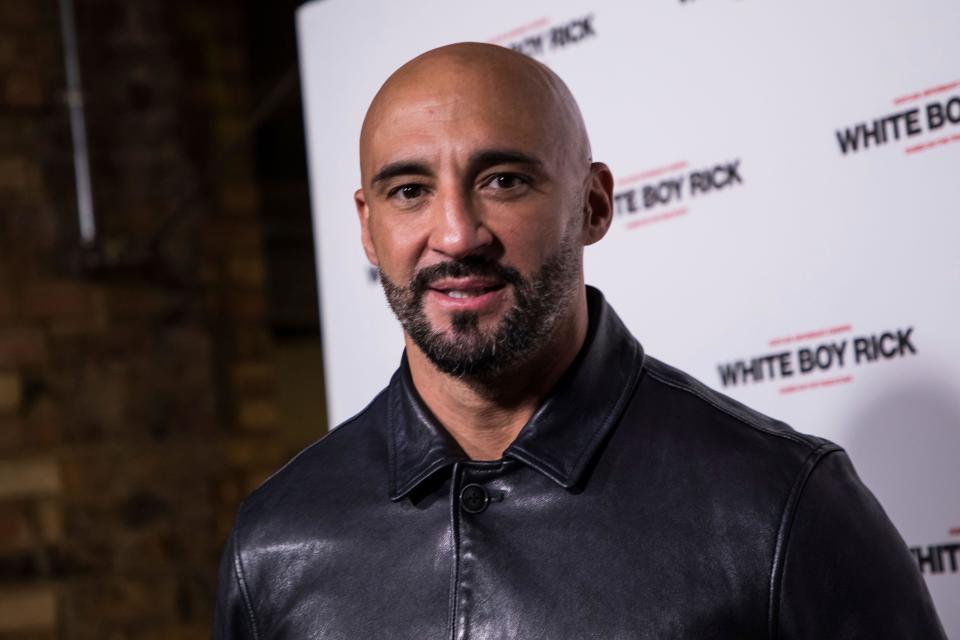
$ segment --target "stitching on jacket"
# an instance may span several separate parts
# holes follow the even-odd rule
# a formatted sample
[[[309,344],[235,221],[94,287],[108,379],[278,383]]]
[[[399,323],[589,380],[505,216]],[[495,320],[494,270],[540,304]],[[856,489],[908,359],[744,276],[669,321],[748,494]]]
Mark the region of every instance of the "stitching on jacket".
[[[462,473],[460,471],[461,463],[457,462],[454,466],[451,479],[450,500],[450,522],[451,542],[453,550],[453,561],[451,569],[448,604],[448,623],[450,640],[455,640],[457,634],[459,607],[458,608],[460,572],[460,550],[459,517],[458,513],[459,503],[458,496]]]
[[[394,405],[399,405],[398,392],[391,379],[391,383],[388,388],[387,417],[388,466],[389,466],[391,498],[400,495],[399,486],[399,476],[397,468],[398,449],[397,440],[396,442],[398,429],[396,424],[399,407]]]
[[[797,443],[812,447],[819,446],[796,434],[776,431],[758,423],[730,407],[724,406],[698,389],[689,385],[682,384],[668,379],[648,366],[646,370],[650,376],[661,383],[694,396],[709,404],[718,410],[735,419],[749,427],[766,434],[782,438]]]
[[[542,473],[555,482],[565,487],[569,484],[569,480],[566,474],[547,461],[526,451],[523,447],[511,445],[510,457],[525,463],[534,469]]]
[[[778,632],[781,592],[785,558],[795,514],[801,498],[810,478],[817,467],[829,454],[843,451],[840,447],[831,443],[825,443],[812,451],[807,457],[785,503],[778,530],[770,573],[768,612],[768,635],[771,640],[776,640]]]
[[[247,613],[249,622],[254,640],[258,640],[259,636],[257,628],[256,618],[251,599],[248,590],[245,578],[239,547],[239,542],[237,539],[236,526],[233,533],[234,567],[235,575],[237,580]]]
[[[391,496],[391,500],[395,501],[399,500],[425,479],[432,475],[442,468],[449,465],[452,460],[445,458],[436,461],[422,471],[404,484],[395,488]]]

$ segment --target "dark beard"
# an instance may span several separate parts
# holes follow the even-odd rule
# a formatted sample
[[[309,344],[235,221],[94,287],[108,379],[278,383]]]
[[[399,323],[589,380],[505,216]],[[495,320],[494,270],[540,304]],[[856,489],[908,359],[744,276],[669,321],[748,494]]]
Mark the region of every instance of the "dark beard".
[[[418,272],[407,287],[396,286],[381,271],[380,279],[388,301],[404,330],[440,371],[452,376],[484,379],[501,373],[541,346],[554,329],[563,310],[570,304],[575,285],[579,280],[579,257],[576,245],[571,241],[546,260],[540,269],[527,280],[515,269],[478,256],[471,256],[430,266]],[[423,312],[423,298],[431,283],[441,278],[458,278],[470,276],[492,277],[513,286],[515,302],[497,326],[487,332],[480,331],[478,314],[474,312],[458,312],[451,315],[451,336],[435,330]]]

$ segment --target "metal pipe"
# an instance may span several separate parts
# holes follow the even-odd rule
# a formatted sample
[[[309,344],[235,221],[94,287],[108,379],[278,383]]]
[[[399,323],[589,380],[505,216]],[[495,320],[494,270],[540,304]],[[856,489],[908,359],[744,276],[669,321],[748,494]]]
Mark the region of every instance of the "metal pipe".
[[[72,137],[78,214],[81,242],[85,245],[92,245],[96,238],[96,229],[88,155],[83,96],[80,73],[73,6],[73,0],[59,0],[62,39],[67,87],[66,96]]]

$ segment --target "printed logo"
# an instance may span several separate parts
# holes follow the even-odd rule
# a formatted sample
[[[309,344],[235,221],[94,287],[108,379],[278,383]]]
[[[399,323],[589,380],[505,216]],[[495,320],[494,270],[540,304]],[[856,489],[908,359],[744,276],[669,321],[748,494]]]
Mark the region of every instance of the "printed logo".
[[[831,375],[864,364],[891,360],[916,355],[917,351],[913,343],[913,327],[847,337],[853,330],[851,325],[838,325],[813,331],[775,338],[768,341],[768,347],[780,347],[786,345],[804,345],[762,354],[719,364],[717,368],[721,384],[724,388],[771,382],[790,382],[778,389],[782,395],[853,382],[853,374]],[[817,374],[829,374],[814,380],[799,380]]]
[[[488,40],[489,43],[502,45],[531,57],[538,57],[550,52],[568,47],[596,37],[596,32],[593,13],[584,16],[551,25],[551,20],[545,17],[520,26]]]
[[[675,218],[688,214],[688,203],[744,183],[739,159],[704,166],[689,172],[689,163],[683,160],[616,179],[617,188],[614,194],[615,216],[622,220],[627,230]]]
[[[960,81],[954,81],[895,98],[892,102],[895,107],[918,103],[933,96],[937,97],[919,104],[858,123],[835,131],[841,154],[846,155],[862,152],[900,141],[906,141],[927,134],[937,135],[926,140],[905,146],[904,150],[907,155],[960,141],[960,132],[953,128],[960,123],[960,90],[954,96],[941,97],[942,94],[960,89]]]
[[[920,570],[924,575],[955,574],[960,572],[960,542],[946,542],[921,546],[910,547],[910,551],[917,562]],[[950,534],[954,536],[960,536],[960,527],[950,528]]]

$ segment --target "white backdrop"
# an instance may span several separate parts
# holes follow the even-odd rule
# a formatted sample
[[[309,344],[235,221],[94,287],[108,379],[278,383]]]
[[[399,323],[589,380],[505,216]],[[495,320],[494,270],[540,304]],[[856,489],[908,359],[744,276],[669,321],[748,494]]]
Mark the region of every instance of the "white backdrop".
[[[610,165],[616,177],[617,216],[607,238],[587,250],[587,281],[602,290],[648,351],[753,407],[846,446],[864,480],[879,497],[920,563],[949,635],[960,638],[960,262],[960,7],[956,0],[811,0],[802,3],[744,0],[662,0],[651,2],[551,0],[460,2],[445,0],[324,0],[305,4],[298,17],[329,412],[334,425],[360,410],[387,382],[402,352],[400,332],[363,255],[351,194],[359,184],[357,140],[365,108],[384,79],[403,61],[438,45],[465,40],[493,42],[521,50],[549,65],[569,84],[584,113],[596,158]]]

